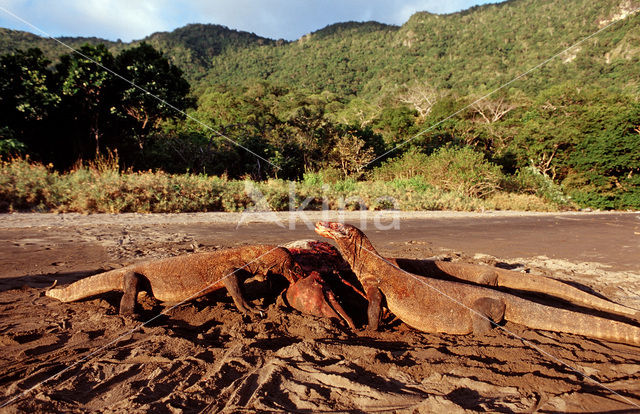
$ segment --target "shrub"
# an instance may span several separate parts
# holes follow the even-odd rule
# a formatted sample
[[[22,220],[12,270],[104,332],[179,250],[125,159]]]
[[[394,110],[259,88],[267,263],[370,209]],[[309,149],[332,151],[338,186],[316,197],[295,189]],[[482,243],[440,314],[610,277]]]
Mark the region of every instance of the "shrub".
[[[332,167],[325,167],[316,172],[307,172],[303,174],[303,180],[302,180],[305,185],[318,187],[319,188],[326,184],[333,184],[339,181],[343,180],[344,176],[343,172],[339,169]]]
[[[457,191],[468,197],[478,197],[482,198],[498,190],[501,182],[504,177],[500,167],[486,160],[483,154],[475,151],[469,147],[458,148],[444,147],[429,157],[428,164],[429,168],[425,175],[428,180],[436,187],[451,191]]]
[[[567,206],[570,204],[569,197],[565,195],[561,187],[554,182],[551,178],[543,174],[535,167],[530,166],[518,170],[516,174],[504,180],[504,186],[510,190],[532,194],[545,199],[559,206]]]
[[[486,160],[483,155],[469,147],[456,148],[452,147],[443,147],[430,156],[411,150],[400,157],[384,164],[372,172],[373,180],[381,180],[390,181],[400,179],[412,179],[417,176],[423,176],[426,182],[434,187],[449,191],[458,192],[468,197],[478,197],[482,198],[498,190],[504,177],[500,167]]]
[[[485,203],[486,209],[497,210],[537,211],[550,212],[558,210],[557,206],[549,203],[545,198],[532,194],[497,192],[488,197]]]
[[[369,177],[375,181],[391,181],[397,179],[408,179],[420,175],[425,176],[428,166],[429,160],[429,156],[420,152],[414,148],[412,148],[401,156],[391,159],[372,171]]]
[[[277,210],[288,210],[290,198],[289,192],[292,187],[296,190],[292,195],[294,208],[318,209],[325,199],[327,207],[333,209],[343,208],[350,209],[448,210],[475,211],[489,209],[553,210],[555,207],[542,197],[530,194],[493,193],[491,197],[481,198],[459,190],[434,185],[435,179],[421,175],[384,181],[357,181],[351,178],[324,185],[318,175],[306,174],[303,180],[292,186],[290,181],[272,179],[267,181],[229,180],[225,177],[188,174],[170,174],[160,171],[135,172],[118,170],[117,159],[113,157],[79,165],[63,175],[53,171],[52,167],[18,158],[0,163],[0,208],[4,211],[26,210],[93,213],[115,213],[126,212],[159,213],[209,211],[242,211],[254,204],[259,196],[264,196],[262,207]],[[447,153],[429,157],[430,164],[441,168],[452,155]],[[450,175],[455,178],[455,167],[449,166]],[[484,168],[491,170],[492,166],[485,161]],[[456,153],[453,159],[465,158]]]
[[[31,163],[28,158],[14,158],[7,161],[2,161],[0,165],[0,211],[12,211],[25,209],[43,211],[54,208],[60,199],[58,182],[59,178],[52,165],[45,166],[40,163]]]
[[[302,179],[303,184],[309,187],[314,187],[321,188],[324,183],[323,177],[321,173],[317,172],[307,172],[303,174],[303,181]]]
[[[346,178],[346,179],[335,182],[331,187],[335,192],[340,193],[348,193],[353,192],[355,191],[357,187],[357,181],[351,178]]]

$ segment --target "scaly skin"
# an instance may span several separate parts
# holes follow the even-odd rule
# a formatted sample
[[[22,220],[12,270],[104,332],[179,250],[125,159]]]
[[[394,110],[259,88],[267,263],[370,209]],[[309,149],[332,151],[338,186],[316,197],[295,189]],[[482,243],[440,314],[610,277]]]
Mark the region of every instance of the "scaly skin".
[[[351,225],[328,222],[316,223],[316,233],[335,240],[342,255],[349,264],[364,288],[369,302],[368,313],[369,329],[378,329],[383,296],[389,310],[409,326],[425,332],[440,332],[454,334],[483,333],[492,327],[491,321],[497,324],[504,319],[530,328],[575,334],[627,344],[640,345],[640,328],[619,322],[542,305],[508,294],[481,287],[450,281],[418,277],[402,270],[378,254],[366,236],[358,229]]]
[[[442,261],[394,258],[388,260],[403,270],[413,274],[430,277],[449,277],[475,283],[480,285],[502,287],[524,291],[537,292],[563,299],[571,303],[597,310],[620,315],[640,320],[640,311],[603,299],[557,280],[543,276],[530,274],[524,275],[520,273],[508,270],[481,265],[454,263]]]
[[[433,260],[408,259],[404,258],[387,258],[387,260],[406,272],[422,276],[457,281],[463,281],[491,287],[501,287],[523,291],[536,292],[562,299],[580,306],[640,320],[640,311],[598,297],[555,279],[539,275],[527,274],[489,266]],[[331,245],[327,243],[311,240],[302,240],[290,243],[307,253],[299,262],[296,256],[296,250],[289,249],[305,271],[317,270],[342,272],[348,266]]]
[[[217,251],[180,256],[144,262],[99,274],[83,279],[63,288],[52,289],[46,292],[47,296],[66,302],[74,301],[105,292],[116,290],[124,292],[120,307],[120,314],[133,314],[139,290],[147,290],[157,299],[164,302],[178,302],[196,298],[226,286],[236,306],[242,312],[259,312],[245,301],[242,291],[243,281],[249,276],[257,276],[263,281],[268,274],[280,274],[292,283],[300,277],[299,269],[288,250],[281,247],[266,245],[254,245]]]

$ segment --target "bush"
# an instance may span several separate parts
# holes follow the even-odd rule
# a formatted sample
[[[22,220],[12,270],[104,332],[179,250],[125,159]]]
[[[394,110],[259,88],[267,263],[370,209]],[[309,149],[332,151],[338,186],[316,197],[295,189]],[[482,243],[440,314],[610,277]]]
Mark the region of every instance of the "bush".
[[[516,174],[505,179],[504,183],[504,187],[511,190],[535,195],[543,198],[550,202],[559,206],[567,206],[570,204],[569,197],[563,192],[562,188],[558,185],[549,177],[543,174],[536,167],[530,166],[518,170]]]
[[[444,210],[480,211],[490,209],[554,210],[554,206],[542,198],[532,194],[493,193],[491,197],[483,198],[433,185],[433,179],[420,175],[388,181],[357,181],[351,178],[324,185],[318,175],[306,174],[302,182],[294,182],[274,179],[258,182],[247,180],[229,180],[225,177],[185,174],[170,174],[160,171],[135,172],[119,170],[117,157],[108,157],[80,165],[63,175],[53,171],[52,167],[17,158],[0,164],[0,208],[4,211],[24,210],[93,213],[119,213],[124,212],[165,213],[205,211],[243,211],[257,202],[259,209],[288,210],[291,197],[295,208],[319,209],[325,200],[329,209],[355,209]],[[450,154],[429,156],[430,165],[444,165]],[[492,166],[485,162],[485,169]],[[294,194],[288,194],[293,186]]]
[[[443,147],[430,156],[411,150],[400,157],[384,164],[372,172],[372,179],[390,181],[398,179],[409,179],[422,175],[428,184],[443,190],[457,192],[467,197],[478,197],[483,198],[499,189],[504,176],[500,167],[486,160],[482,154],[468,147],[457,148],[453,147]]]
[[[10,211],[26,209],[43,211],[55,208],[61,198],[58,175],[53,169],[52,165],[45,166],[39,163],[32,163],[27,159],[15,158],[8,161],[2,161],[0,165],[0,211]]]
[[[475,151],[469,147],[457,148],[444,147],[429,157],[429,166],[426,177],[435,187],[450,191],[457,191],[468,197],[478,197],[482,198],[498,190],[504,177],[500,167],[486,160],[483,154]]]
[[[418,176],[426,176],[429,162],[429,156],[420,152],[414,148],[412,148],[401,156],[391,159],[372,171],[369,177],[375,181],[391,181],[397,179],[409,179]]]

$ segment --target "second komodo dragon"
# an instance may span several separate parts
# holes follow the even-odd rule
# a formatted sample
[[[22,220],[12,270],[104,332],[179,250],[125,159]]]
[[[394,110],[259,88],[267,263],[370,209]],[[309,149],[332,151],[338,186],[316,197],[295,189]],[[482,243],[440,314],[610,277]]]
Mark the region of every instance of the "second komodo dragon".
[[[531,328],[582,335],[590,337],[640,346],[640,328],[616,321],[542,305],[505,293],[478,286],[443,280],[424,278],[407,273],[388,260],[380,256],[364,233],[352,225],[330,222],[318,222],[316,226],[316,232],[335,241],[343,257],[349,264],[365,290],[368,301],[368,328],[377,330],[380,319],[382,302],[385,298],[388,309],[407,325],[424,332],[440,332],[454,334],[482,333],[504,320],[520,324]]]
[[[243,292],[244,280],[253,276],[258,276],[259,280],[264,280],[268,274],[278,274],[284,276],[292,284],[298,277],[297,268],[290,252],[284,248],[270,245],[253,245],[217,251],[193,254],[148,261],[94,275],[77,281],[65,287],[47,290],[46,295],[64,302],[70,302],[110,291],[123,291],[120,307],[120,314],[127,315],[133,314],[139,291],[145,290],[158,300],[165,302],[179,302],[196,298],[225,287],[239,310],[244,313],[258,311],[246,301]]]

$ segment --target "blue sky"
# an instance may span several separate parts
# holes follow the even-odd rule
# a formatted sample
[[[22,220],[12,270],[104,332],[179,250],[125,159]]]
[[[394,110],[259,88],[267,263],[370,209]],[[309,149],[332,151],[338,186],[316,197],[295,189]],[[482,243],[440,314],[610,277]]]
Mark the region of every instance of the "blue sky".
[[[10,15],[7,11],[52,36],[94,36],[112,40],[121,39],[125,41],[142,38],[156,31],[169,31],[190,23],[212,23],[224,25],[234,29],[253,32],[261,36],[277,39],[295,40],[305,34],[338,22],[375,20],[384,23],[402,25],[415,11],[428,11],[434,13],[449,13],[465,9],[475,5],[499,1],[443,0],[186,0],[182,1],[170,0],[0,0],[0,27],[28,31],[41,35],[45,34]]]

